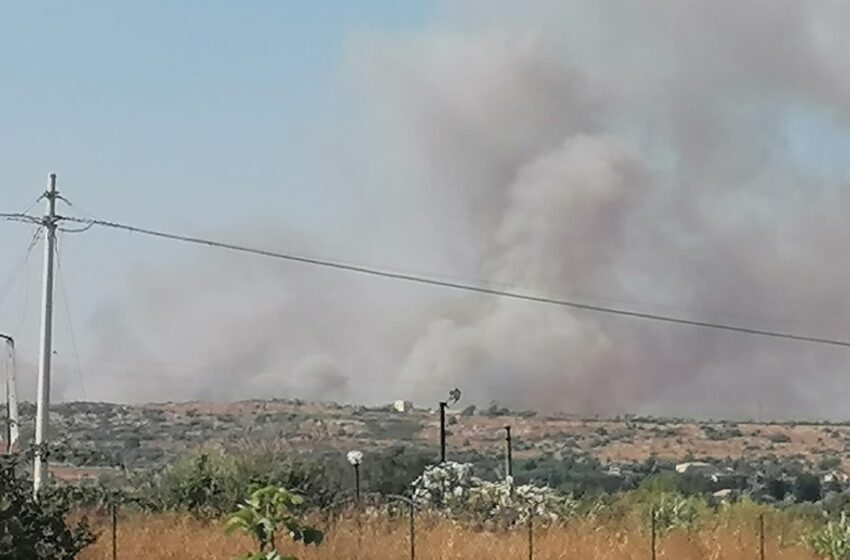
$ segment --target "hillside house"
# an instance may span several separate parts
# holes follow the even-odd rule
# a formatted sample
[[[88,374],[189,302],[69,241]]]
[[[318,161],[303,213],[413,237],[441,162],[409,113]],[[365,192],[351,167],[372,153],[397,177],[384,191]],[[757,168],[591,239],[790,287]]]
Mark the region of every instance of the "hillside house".
[[[682,463],[676,465],[675,469],[678,474],[699,475],[710,478],[720,474],[721,470],[716,466],[710,463],[702,462],[688,462]]]
[[[413,408],[413,402],[406,400],[396,400],[393,405],[393,409],[397,412],[401,413],[405,413],[410,412]]]

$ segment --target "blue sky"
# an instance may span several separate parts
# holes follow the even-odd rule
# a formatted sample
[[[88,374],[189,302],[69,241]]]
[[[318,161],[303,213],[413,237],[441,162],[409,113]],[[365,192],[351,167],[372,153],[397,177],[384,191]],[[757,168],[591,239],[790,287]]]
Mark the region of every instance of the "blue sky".
[[[148,211],[184,213],[197,195],[204,194],[213,221],[219,222],[218,210],[233,210],[235,201],[244,210],[266,208],[276,189],[282,202],[311,196],[302,181],[313,166],[310,131],[346,112],[342,106],[350,102],[340,90],[340,63],[348,38],[363,28],[398,29],[423,23],[427,11],[416,2],[381,2],[179,2],[148,2],[134,6],[111,2],[88,2],[80,7],[58,2],[33,4],[5,14],[0,24],[2,53],[2,159],[6,184],[31,184],[52,168],[61,174],[69,196],[105,211],[152,217]],[[24,202],[30,198],[26,188],[12,187],[11,201]],[[301,205],[298,215],[313,205]]]
[[[101,217],[181,231],[202,232],[270,220],[290,228],[309,230],[343,212],[331,167],[318,143],[328,141],[319,131],[334,123],[344,135],[352,101],[345,83],[344,63],[347,44],[359,33],[376,30],[398,32],[426,25],[433,15],[427,2],[408,0],[309,2],[283,1],[231,2],[197,1],[127,3],[110,1],[9,3],[0,9],[0,206],[3,211],[22,211],[42,192],[48,171],[58,172],[60,191],[83,211]],[[85,331],[86,321],[105,296],[119,290],[133,264],[182,256],[180,248],[107,232],[94,232],[65,239],[65,275],[76,329]],[[34,358],[36,326],[34,316],[41,256],[36,254],[0,308],[0,331],[17,335],[24,358]],[[6,282],[30,234],[26,226],[0,222],[0,283]],[[68,348],[66,322],[57,317],[57,346]]]

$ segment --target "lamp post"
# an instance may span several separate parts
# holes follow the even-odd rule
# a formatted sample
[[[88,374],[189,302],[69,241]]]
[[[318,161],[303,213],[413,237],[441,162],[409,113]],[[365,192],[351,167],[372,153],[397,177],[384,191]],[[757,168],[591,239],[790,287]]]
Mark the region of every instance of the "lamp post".
[[[355,495],[356,503],[359,509],[361,502],[360,479],[360,467],[363,457],[363,453],[355,450],[348,452],[347,456],[348,462],[353,466],[355,477]]]
[[[506,432],[505,443],[506,443],[505,466],[505,471],[507,479],[510,480],[512,479],[512,447],[511,426],[507,424],[504,428]]]
[[[442,464],[446,462],[446,410],[448,403],[444,401],[439,402],[440,416],[440,463]]]
[[[455,388],[450,391],[448,401],[439,401],[440,419],[440,463],[442,464],[446,462],[446,438],[447,434],[446,429],[446,409],[450,406],[456,404],[459,400],[461,396],[461,392],[459,388]]]

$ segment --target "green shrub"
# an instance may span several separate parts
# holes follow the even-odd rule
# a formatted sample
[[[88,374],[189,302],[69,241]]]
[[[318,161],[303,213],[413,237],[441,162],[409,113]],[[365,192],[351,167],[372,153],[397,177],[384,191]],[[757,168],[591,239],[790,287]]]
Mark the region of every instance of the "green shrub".
[[[275,486],[287,488],[303,497],[310,506],[320,508],[330,505],[341,492],[341,475],[337,463],[331,462],[327,458],[303,454],[273,446],[259,446],[235,452],[236,485],[242,495],[258,487]]]
[[[202,451],[178,461],[151,480],[148,487],[150,501],[155,509],[183,511],[202,516],[215,517],[233,509],[234,505],[238,500],[238,491],[236,487],[236,470],[234,458],[222,452]]]
[[[15,456],[2,456],[0,460],[0,558],[7,560],[72,560],[81,551],[94,542],[95,538],[84,519],[73,526],[65,521],[71,505],[66,497],[49,487],[43,488],[37,501],[33,499],[31,482],[21,473]]]
[[[841,456],[824,456],[820,461],[818,465],[820,469],[825,470],[831,470],[840,468],[841,464]]]
[[[396,445],[381,451],[369,454],[361,467],[363,478],[363,487],[372,492],[383,494],[402,494],[406,492],[413,481],[426,467],[434,462],[434,450],[406,445]]]
[[[282,533],[296,542],[319,545],[323,540],[324,536],[322,532],[302,523],[295,514],[296,508],[304,503],[302,498],[282,488],[270,486],[253,491],[251,495],[228,520],[227,532],[241,532],[254,538],[259,547],[259,551],[242,556],[242,560],[297,560],[292,556],[282,556],[278,550],[278,538]]]
[[[821,557],[830,560],[850,560],[850,523],[847,522],[846,516],[843,513],[839,521],[830,521],[823,527],[817,530],[808,536],[806,540],[816,554]]]
[[[819,477],[809,473],[803,473],[796,478],[794,484],[794,493],[795,497],[798,502],[815,502],[821,499],[822,495],[822,485]]]
[[[652,513],[655,517],[657,531],[664,532],[676,529],[694,530],[698,525],[700,516],[700,510],[705,508],[704,504],[696,498],[688,498],[679,494],[667,493],[658,496],[652,505]]]
[[[329,505],[339,493],[339,478],[324,462],[271,446],[231,451],[220,449],[205,449],[190,454],[144,482],[142,490],[145,500],[151,509],[181,511],[187,512],[203,517],[217,517],[234,510],[245,495],[260,487],[275,486],[291,488],[307,499],[311,506],[322,507]]]

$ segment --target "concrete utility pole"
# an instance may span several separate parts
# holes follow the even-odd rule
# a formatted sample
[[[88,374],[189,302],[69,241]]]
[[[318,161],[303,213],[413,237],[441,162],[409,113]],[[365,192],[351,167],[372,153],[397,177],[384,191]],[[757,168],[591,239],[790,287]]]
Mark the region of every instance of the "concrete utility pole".
[[[39,369],[37,385],[37,409],[36,414],[34,472],[33,487],[36,498],[47,477],[47,440],[49,413],[52,342],[53,274],[57,222],[56,211],[56,201],[58,197],[56,186],[56,173],[50,173],[48,181],[48,188],[44,195],[46,202],[46,213],[42,224],[45,230],[44,243],[44,272],[41,339]]]
[[[5,364],[6,372],[5,379],[6,395],[6,417],[7,425],[6,436],[7,454],[13,452],[17,445],[19,438],[19,419],[17,394],[16,371],[14,338],[6,335],[0,334],[0,340],[5,341],[8,354]]]

